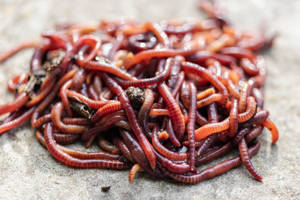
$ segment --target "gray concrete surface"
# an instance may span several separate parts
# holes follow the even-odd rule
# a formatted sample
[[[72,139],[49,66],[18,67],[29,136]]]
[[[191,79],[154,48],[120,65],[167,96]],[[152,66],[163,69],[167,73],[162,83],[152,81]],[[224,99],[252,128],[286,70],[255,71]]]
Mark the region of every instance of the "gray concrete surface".
[[[222,176],[192,186],[179,184],[163,180],[153,179],[146,175],[139,174],[132,185],[127,182],[128,171],[94,170],[73,169],[62,165],[54,160],[44,148],[35,139],[32,130],[27,124],[0,137],[0,199],[134,199],[256,199],[300,199],[300,133],[299,129],[300,119],[300,35],[299,21],[300,17],[300,1],[286,0],[253,0],[249,1],[225,0],[222,4],[233,21],[236,27],[257,30],[261,24],[267,24],[267,32],[278,31],[280,35],[272,52],[266,55],[269,71],[265,94],[266,106],[271,112],[271,117],[279,127],[280,133],[280,139],[277,145],[271,145],[268,131],[262,137],[262,147],[257,156],[252,159],[253,163],[264,178],[264,182],[260,183],[252,179],[243,167],[234,170]],[[119,18],[124,16],[141,20],[152,20],[197,18],[201,16],[194,7],[194,1],[186,0],[154,0],[150,1],[142,0],[103,0],[87,1],[75,0],[71,1],[53,0],[0,0],[0,52],[23,41],[37,38],[39,33],[52,27],[54,23],[70,21],[87,22],[96,21],[103,18]],[[6,84],[8,77],[28,69],[28,64],[32,51],[27,51],[1,65],[0,74],[0,104],[7,102],[12,98],[6,90]],[[111,190],[107,193],[101,192],[101,186],[112,185]]]

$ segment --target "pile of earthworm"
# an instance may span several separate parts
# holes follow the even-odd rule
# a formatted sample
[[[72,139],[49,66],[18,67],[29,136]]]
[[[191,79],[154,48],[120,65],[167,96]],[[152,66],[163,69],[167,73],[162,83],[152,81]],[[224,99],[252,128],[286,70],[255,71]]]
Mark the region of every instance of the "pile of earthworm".
[[[272,41],[263,36],[235,30],[226,20],[218,16],[208,5],[202,4],[202,8],[209,14],[210,18],[205,20],[181,22],[176,21],[148,22],[144,23],[128,20],[111,21],[105,20],[97,24],[86,25],[74,24],[62,24],[56,26],[55,31],[42,34],[39,41],[24,43],[7,52],[0,54],[0,62],[27,48],[34,48],[29,71],[13,77],[8,82],[8,89],[16,96],[12,102],[0,106],[0,114],[5,115],[0,126],[0,135],[18,126],[29,120],[32,127],[36,129],[36,139],[46,147],[53,157],[65,165],[78,168],[130,169],[129,176],[130,183],[137,172],[144,171],[155,177],[169,177],[179,182],[193,184],[222,174],[242,164],[256,180],[263,181],[249,159],[258,152],[261,144],[259,138],[265,126],[271,132],[273,144],[278,140],[278,130],[269,117],[269,112],[264,109],[263,89],[266,76],[266,67],[263,58],[257,54],[260,50],[271,45]],[[96,144],[102,149],[95,152],[74,149],[73,143],[84,144],[86,148]],[[198,172],[197,167],[235,153],[235,157],[221,161]]]

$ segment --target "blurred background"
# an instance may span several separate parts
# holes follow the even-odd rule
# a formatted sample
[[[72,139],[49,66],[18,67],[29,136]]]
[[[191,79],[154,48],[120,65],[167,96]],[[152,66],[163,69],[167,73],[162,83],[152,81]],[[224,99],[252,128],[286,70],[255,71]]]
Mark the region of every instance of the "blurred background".
[[[252,159],[255,166],[264,178],[264,183],[257,182],[251,178],[243,167],[233,170],[226,174],[208,181],[192,186],[188,186],[162,180],[155,180],[146,175],[138,175],[133,184],[127,182],[128,171],[94,170],[75,170],[62,165],[55,161],[41,145],[35,140],[32,129],[28,126],[24,126],[0,137],[0,199],[146,199],[219,199],[300,199],[300,164],[300,132],[297,126],[300,122],[300,33],[300,1],[284,0],[251,0],[247,1],[233,0],[221,0],[220,4],[235,27],[244,30],[252,30],[258,32],[264,27],[267,34],[279,33],[274,48],[265,55],[267,62],[268,74],[265,95],[266,108],[270,111],[272,120],[277,124],[280,132],[280,138],[277,145],[271,145],[270,134],[266,131],[262,138],[262,150]],[[112,19],[129,18],[141,21],[156,21],[172,19],[178,19],[183,20],[191,18],[201,19],[205,17],[196,7],[196,0],[89,0],[85,1],[79,0],[66,1],[58,0],[0,0],[0,52],[24,41],[37,39],[41,32],[51,29],[56,23],[69,22],[79,22],[83,23],[96,22],[102,19]],[[11,98],[6,89],[6,84],[9,77],[28,69],[32,51],[26,51],[0,65],[0,104],[6,102]],[[110,193],[101,193],[101,186],[112,185]]]

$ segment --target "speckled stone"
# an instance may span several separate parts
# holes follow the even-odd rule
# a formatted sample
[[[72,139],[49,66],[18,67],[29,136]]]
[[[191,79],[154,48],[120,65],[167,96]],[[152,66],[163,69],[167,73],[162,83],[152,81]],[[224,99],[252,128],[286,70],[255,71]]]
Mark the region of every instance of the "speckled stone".
[[[257,31],[264,26],[268,33],[279,32],[274,49],[266,57],[269,70],[265,93],[266,108],[271,111],[271,118],[277,123],[280,133],[280,139],[276,145],[271,145],[270,134],[266,131],[262,138],[262,147],[257,156],[252,159],[253,163],[264,178],[263,184],[251,179],[244,167],[237,168],[219,177],[194,185],[185,185],[163,180],[154,179],[144,174],[138,174],[133,184],[128,184],[128,171],[119,171],[92,169],[85,170],[69,168],[55,161],[49,154],[35,139],[32,129],[27,125],[15,129],[0,137],[0,199],[111,199],[153,199],[245,199],[249,200],[256,199],[275,200],[300,199],[300,131],[297,127],[300,123],[300,29],[299,25],[300,15],[300,1],[290,0],[275,1],[267,0],[253,0],[249,1],[229,0],[223,0],[222,5],[237,27]],[[74,0],[70,1],[54,0],[0,0],[0,51],[7,49],[25,40],[36,39],[42,31],[49,30],[56,22],[94,22],[100,19],[107,18],[117,19],[121,17],[136,18],[143,21],[150,20],[200,18],[201,16],[195,8],[193,0],[154,0],[150,1],[142,0],[98,0],[90,1]],[[6,89],[6,84],[9,77],[28,69],[31,51],[27,51],[0,65],[0,104],[13,99]],[[101,191],[101,186],[112,186],[106,194]]]

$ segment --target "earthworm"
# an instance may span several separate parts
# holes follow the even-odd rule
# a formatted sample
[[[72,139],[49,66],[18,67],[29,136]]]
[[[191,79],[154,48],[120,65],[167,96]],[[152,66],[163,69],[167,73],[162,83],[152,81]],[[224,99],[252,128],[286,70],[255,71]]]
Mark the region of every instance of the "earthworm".
[[[183,136],[185,129],[184,119],[183,115],[179,106],[176,102],[166,85],[163,83],[158,86],[158,88],[159,92],[165,101],[167,105],[174,130],[177,135],[177,136],[179,139]]]
[[[194,133],[195,129],[196,113],[197,108],[196,101],[196,96],[197,90],[194,84],[193,83],[189,83],[190,87],[190,104],[188,122],[187,127],[189,146],[189,163],[191,172],[196,172],[195,163],[195,144]]]
[[[54,139],[52,124],[48,123],[45,128],[44,131],[44,136],[46,143],[47,148],[52,155],[54,157],[61,162],[69,166],[83,168],[104,168],[117,169],[121,169],[128,168],[128,164],[125,163],[120,161],[115,160],[99,159],[92,159],[94,158],[88,159],[82,159],[76,158],[66,153],[59,148],[56,143]]]
[[[239,147],[240,155],[242,162],[247,169],[253,177],[259,181],[262,181],[262,178],[257,172],[253,166],[251,162],[249,157],[248,148],[244,138],[243,137],[239,143]]]
[[[138,120],[143,129],[145,133],[148,138],[151,138],[151,131],[148,125],[147,120],[148,122],[148,117],[149,113],[154,101],[154,95],[152,90],[150,89],[146,89],[145,92],[145,98],[143,104],[140,109],[139,113],[138,114]]]
[[[121,86],[126,88],[130,86],[139,87],[144,88],[150,85],[153,85],[161,82],[165,80],[168,76],[170,72],[171,67],[173,64],[173,59],[171,58],[166,61],[166,62],[164,71],[154,77],[151,78],[141,79],[134,81],[121,81],[120,84]]]
[[[3,62],[14,55],[21,51],[25,49],[32,48],[36,48],[38,46],[38,42],[36,41],[28,41],[30,42],[25,42],[11,49],[10,50],[0,54],[0,63]]]
[[[273,144],[277,141],[279,136],[278,129],[269,117],[269,111],[265,110],[263,93],[266,76],[266,66],[263,57],[259,55],[261,49],[272,44],[275,37],[267,38],[262,34],[256,35],[241,31],[237,31],[232,27],[215,2],[201,0],[200,6],[211,19],[205,20],[196,20],[184,23],[179,20],[143,23],[132,20],[102,20],[99,24],[87,25],[68,23],[59,25],[55,31],[43,33],[37,42],[24,43],[0,55],[0,63],[26,48],[35,48],[27,71],[8,79],[8,90],[15,96],[12,101],[0,106],[0,115],[3,115],[0,127],[0,135],[24,123],[31,118],[31,127],[36,128],[36,138],[50,153],[55,159],[71,167],[92,168],[129,169],[129,181],[132,181],[137,172],[142,171],[158,178],[170,177],[177,181],[192,184],[220,175],[243,163],[250,173],[258,180],[262,180],[250,162],[250,158],[258,151],[260,146],[259,138],[265,126],[271,132]],[[197,168],[237,150],[240,152],[240,156],[221,162],[199,172]],[[83,144],[87,149],[96,142],[101,151],[78,150],[65,146],[69,144]]]
[[[141,145],[142,150],[143,149],[152,169],[154,169],[156,164],[155,161],[155,155],[153,149],[153,148],[148,141],[143,133],[142,129],[138,123],[133,109],[127,96],[121,87],[111,78],[107,75],[104,74],[103,77],[104,80],[107,85],[113,92],[119,96],[119,99],[127,115],[128,119],[133,131]]]
[[[102,136],[98,136],[98,145],[99,147],[107,152],[111,153],[112,154],[118,154],[120,153],[118,148],[103,137]]]
[[[156,150],[157,151],[161,154],[167,158],[171,160],[183,160],[187,159],[187,154],[185,153],[179,153],[173,152],[168,149],[161,144],[156,133],[154,131],[152,134],[152,142],[153,146]]]
[[[236,133],[238,129],[238,100],[234,99],[232,101],[232,107],[230,111],[230,115],[229,122],[230,123],[228,135],[231,137],[233,137]]]
[[[63,108],[63,107],[62,103],[58,103],[54,105],[51,111],[51,116],[53,123],[58,129],[64,133],[77,134],[81,134],[85,131],[86,127],[84,126],[78,125],[64,124],[61,120],[61,115]]]
[[[200,172],[194,175],[181,175],[173,174],[165,170],[164,171],[166,174],[177,181],[189,184],[194,184],[202,181],[206,179],[209,179],[222,174],[238,166],[242,163],[240,156],[237,157],[223,161],[203,170]],[[249,149],[249,157],[250,157],[257,153],[260,147],[260,143],[258,142],[255,146]]]
[[[129,172],[129,181],[131,184],[137,172],[143,171],[143,168],[138,164],[134,164],[136,165],[133,165]]]

